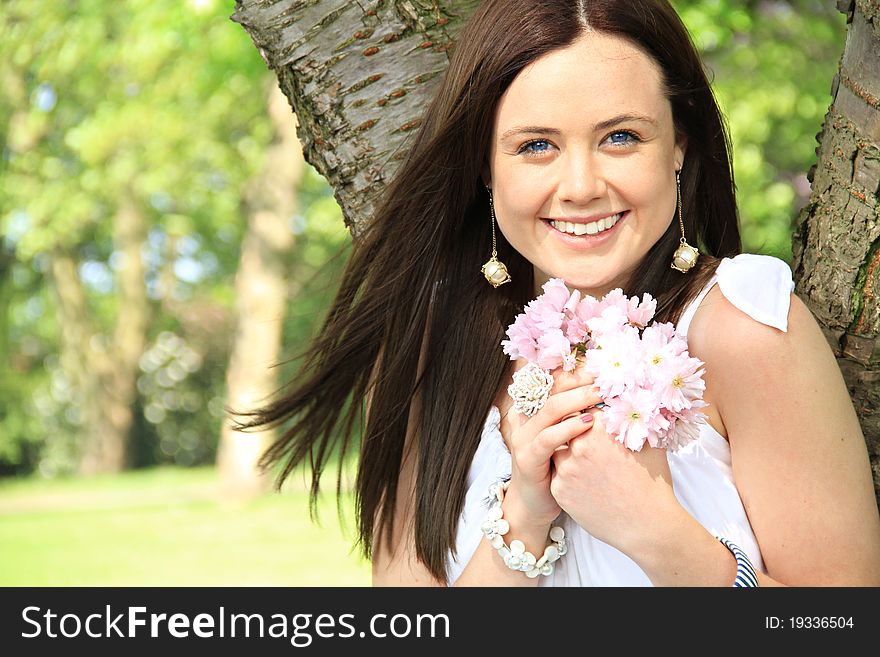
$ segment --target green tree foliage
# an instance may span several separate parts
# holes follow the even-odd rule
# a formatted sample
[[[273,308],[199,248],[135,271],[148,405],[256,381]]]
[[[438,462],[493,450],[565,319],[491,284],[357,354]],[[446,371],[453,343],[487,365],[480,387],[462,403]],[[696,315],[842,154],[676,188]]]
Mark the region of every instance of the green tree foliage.
[[[0,9],[0,82],[0,135],[3,139],[0,185],[0,286],[0,402],[0,465],[8,472],[40,466],[45,474],[72,470],[83,435],[83,394],[58,361],[64,327],[59,322],[47,274],[56,252],[73,254],[88,303],[88,319],[96,330],[90,345],[98,351],[109,345],[118,311],[118,269],[123,266],[113,240],[113,217],[129,198],[147,218],[149,229],[142,249],[150,314],[148,344],[140,360],[134,463],[174,462],[185,464],[211,462],[223,409],[224,375],[233,325],[231,292],[242,232],[241,201],[243,187],[259,168],[270,133],[265,107],[266,87],[271,77],[247,36],[228,19],[230,8],[218,0],[131,0],[109,3],[99,0],[65,3],[42,0],[11,0]],[[293,230],[303,222],[292,217]]]
[[[734,148],[735,171],[744,247],[746,251],[766,253],[791,261],[791,237],[797,212],[809,200],[807,172],[816,161],[814,136],[820,131],[824,115],[831,101],[831,85],[843,48],[846,31],[845,18],[830,0],[673,0],[717,82],[714,89],[730,125]]]

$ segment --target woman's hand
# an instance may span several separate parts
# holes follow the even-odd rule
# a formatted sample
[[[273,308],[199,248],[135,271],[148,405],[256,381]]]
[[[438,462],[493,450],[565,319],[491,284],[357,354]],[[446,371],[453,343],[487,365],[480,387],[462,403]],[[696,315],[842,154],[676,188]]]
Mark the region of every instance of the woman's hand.
[[[678,516],[683,511],[673,492],[671,475],[665,449],[651,447],[646,443],[639,452],[632,451],[616,441],[605,430],[603,413],[598,411],[592,428],[569,441],[569,449],[555,452],[552,457],[555,466],[550,488],[554,498],[563,510],[594,537],[630,555],[637,549],[642,549],[650,539],[652,531],[662,529],[664,523]]]
[[[512,458],[512,473],[510,487],[504,500],[505,518],[509,519],[512,525],[524,524],[536,527],[548,525],[559,515],[561,508],[551,491],[552,472],[551,460],[556,450],[565,449],[566,443],[583,434],[593,425],[592,412],[582,413],[602,400],[592,388],[592,378],[580,369],[568,373],[560,369],[553,372],[554,382],[547,403],[530,418],[515,412],[510,414],[512,428],[509,446]]]

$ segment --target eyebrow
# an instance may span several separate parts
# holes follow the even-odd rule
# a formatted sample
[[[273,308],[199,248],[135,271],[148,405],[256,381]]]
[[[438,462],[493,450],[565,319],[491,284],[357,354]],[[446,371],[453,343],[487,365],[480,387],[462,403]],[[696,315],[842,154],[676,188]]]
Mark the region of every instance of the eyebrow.
[[[593,125],[592,130],[596,132],[608,129],[617,125],[628,122],[640,122],[647,123],[653,126],[658,125],[656,120],[648,116],[629,113],[621,114]],[[501,136],[501,141],[504,141],[513,136],[520,134],[560,135],[560,131],[556,129],[540,126],[522,126],[513,128],[504,132]]]

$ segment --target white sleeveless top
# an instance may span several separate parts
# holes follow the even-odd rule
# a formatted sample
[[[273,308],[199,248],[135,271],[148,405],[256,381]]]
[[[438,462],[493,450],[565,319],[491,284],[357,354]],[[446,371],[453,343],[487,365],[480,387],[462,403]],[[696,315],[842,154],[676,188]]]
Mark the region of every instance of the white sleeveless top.
[[[746,553],[756,569],[766,573],[761,553],[733,479],[729,443],[707,423],[701,426],[699,437],[675,453],[667,452],[674,492],[680,504],[709,532],[729,539]],[[744,254],[722,260],[711,280],[683,312],[676,330],[685,337],[691,321],[701,301],[715,283],[733,305],[759,322],[786,332],[791,292],[794,288],[790,268],[781,260],[767,256]],[[461,574],[483,537],[480,527],[485,519],[488,507],[488,487],[492,483],[511,474],[511,458],[499,430],[500,410],[492,405],[469,472],[466,497],[458,525],[456,541],[457,558],[450,552],[447,559],[447,584],[452,585]],[[652,586],[651,581],[636,563],[619,550],[593,537],[563,512],[555,523],[564,528],[569,550],[556,564],[551,576],[538,578],[540,586]]]

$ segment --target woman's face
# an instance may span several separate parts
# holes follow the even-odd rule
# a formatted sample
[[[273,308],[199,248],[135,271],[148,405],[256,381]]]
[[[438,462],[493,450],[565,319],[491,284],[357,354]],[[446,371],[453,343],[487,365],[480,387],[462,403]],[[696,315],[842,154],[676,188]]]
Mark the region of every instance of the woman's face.
[[[677,208],[675,174],[683,162],[684,150],[676,142],[670,103],[662,91],[661,72],[654,60],[625,39],[591,31],[566,48],[549,53],[522,70],[499,101],[494,124],[487,181],[492,190],[498,224],[508,242],[535,266],[536,294],[549,277],[563,278],[570,287],[598,296],[623,284],[642,258],[668,228]]]

